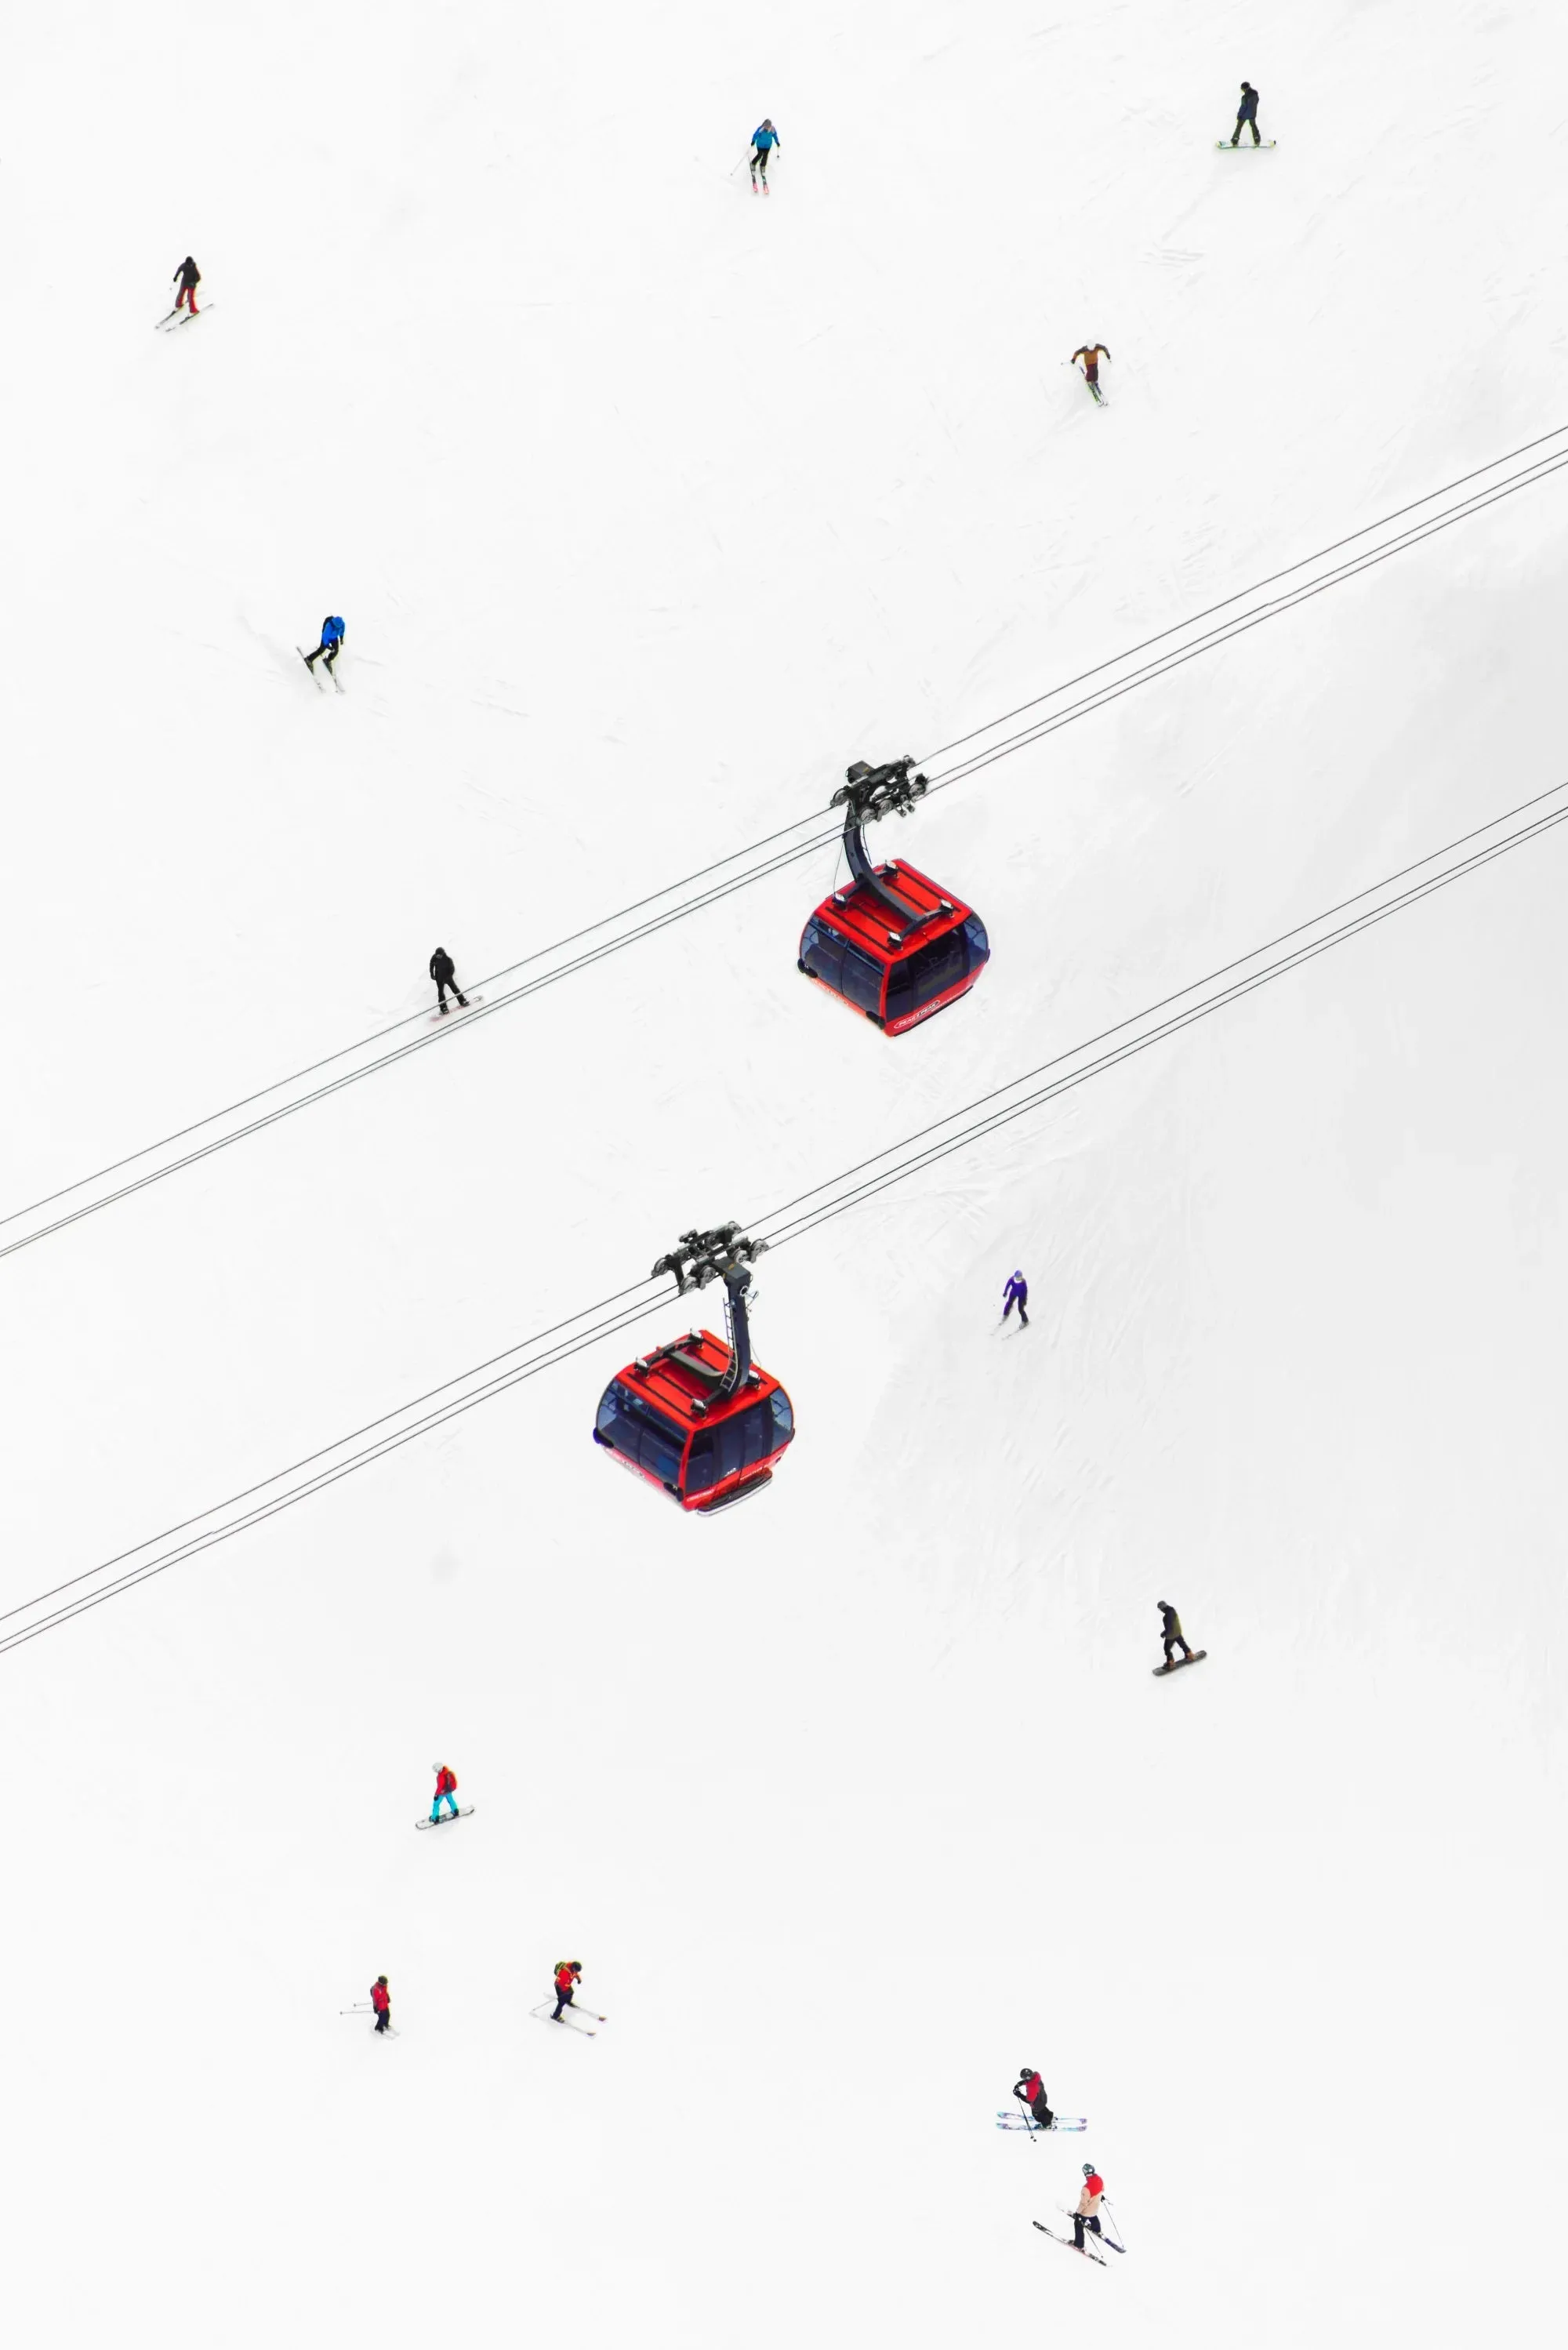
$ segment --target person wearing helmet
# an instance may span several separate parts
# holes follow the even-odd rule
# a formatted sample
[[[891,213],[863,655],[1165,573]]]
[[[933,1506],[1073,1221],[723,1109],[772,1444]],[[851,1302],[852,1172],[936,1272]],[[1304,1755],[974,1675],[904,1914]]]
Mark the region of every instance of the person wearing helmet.
[[[386,2034],[391,2030],[389,1991],[388,1978],[381,1973],[370,1988],[369,1996],[377,2018],[373,2029],[377,2034]]]
[[[436,1824],[441,1814],[441,1805],[444,1802],[448,1804],[452,1819],[458,1815],[455,1795],[458,1784],[455,1773],[443,1763],[434,1766],[437,1783],[431,1817],[431,1825]]]
[[[555,1970],[555,1985],[556,2002],[551,2020],[561,2020],[563,2009],[575,2003],[574,1994],[582,1974],[581,1961],[557,1961]]]
[[[443,947],[438,946],[431,957],[429,966],[430,975],[438,986],[438,1012],[445,1015],[449,1009],[446,1001],[446,990],[450,985],[460,1007],[468,1009],[468,1001],[456,982],[454,962]]]
[[[346,637],[346,625],[341,616],[328,616],[322,623],[320,642],[315,651],[305,657],[306,666],[314,671],[315,661],[325,654],[327,670],[330,673]]]
[[[763,192],[767,193],[767,165],[769,153],[782,144],[771,119],[765,119],[753,135],[753,151],[750,161],[752,184],[755,193],[760,171]]]
[[[1245,79],[1241,86],[1241,103],[1236,120],[1235,131],[1230,143],[1233,149],[1238,146],[1243,126],[1250,126],[1254,148],[1262,144],[1257,119],[1260,93]]]
[[[188,307],[191,317],[198,315],[194,296],[196,287],[201,283],[201,274],[192,257],[188,255],[178,267],[171,283],[178,281],[179,288],[175,307],[176,313],[182,307]]]
[[[1035,2126],[1041,2129],[1051,2129],[1055,2118],[1049,2106],[1039,2071],[1027,2065],[1021,2072],[1012,2092],[1026,2106],[1033,2116]]]
[[[1004,1287],[1004,1301],[1001,1321],[1006,1323],[1014,1304],[1018,1306],[1020,1326],[1026,1328],[1028,1325],[1027,1308],[1028,1284],[1021,1270],[1015,1270]]]
[[[1166,1667],[1170,1668],[1174,1662],[1174,1650],[1179,1647],[1182,1652],[1183,1661],[1191,1661],[1193,1653],[1183,1637],[1179,1613],[1169,1603],[1160,1601],[1158,1605],[1162,1619],[1162,1637]]]
[[[1083,2168],[1085,2184],[1074,2216],[1074,2245],[1082,2253],[1085,2250],[1085,2230],[1090,2230],[1097,2236],[1104,2235],[1099,2215],[1100,2204],[1105,2192],[1105,2183],[1091,2162],[1084,2162]]]
[[[1072,354],[1070,363],[1075,364],[1081,359],[1085,362],[1083,370],[1087,386],[1097,400],[1104,400],[1098,380],[1098,366],[1101,357],[1110,363],[1112,357],[1107,348],[1097,343],[1092,347],[1081,347]]]

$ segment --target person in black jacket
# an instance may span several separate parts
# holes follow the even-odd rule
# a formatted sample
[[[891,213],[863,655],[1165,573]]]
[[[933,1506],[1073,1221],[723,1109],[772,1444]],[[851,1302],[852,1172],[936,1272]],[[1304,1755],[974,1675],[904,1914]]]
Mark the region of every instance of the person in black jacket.
[[[1176,1648],[1181,1648],[1184,1661],[1190,1661],[1193,1653],[1183,1637],[1179,1617],[1176,1609],[1167,1602],[1158,1603],[1162,1620],[1162,1636],[1166,1666],[1170,1667],[1174,1661],[1173,1652]]]
[[[443,948],[438,946],[431,957],[429,967],[431,976],[438,986],[438,1009],[441,1014],[447,1014],[446,990],[451,986],[458,1004],[467,1009],[467,1000],[457,984],[453,961]]]
[[[1262,144],[1257,120],[1260,93],[1245,79],[1241,86],[1241,100],[1237,118],[1235,132],[1230,143],[1234,148],[1238,145],[1243,124],[1251,126],[1254,147]]]
[[[175,311],[187,306],[192,316],[198,315],[194,296],[196,287],[201,281],[201,274],[192,258],[188,255],[178,267],[171,283],[178,281],[180,289],[176,299]]]

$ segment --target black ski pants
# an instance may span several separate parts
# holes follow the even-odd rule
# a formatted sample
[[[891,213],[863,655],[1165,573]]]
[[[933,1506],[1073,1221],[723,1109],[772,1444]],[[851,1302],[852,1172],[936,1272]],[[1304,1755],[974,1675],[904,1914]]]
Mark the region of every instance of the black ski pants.
[[[1053,2126],[1054,2116],[1043,2096],[1033,2101],[1030,2110],[1036,2126],[1042,2129],[1048,2129]]]
[[[390,2027],[389,2006],[379,2012],[374,2029],[379,2033],[386,2033]]]
[[[1168,1668],[1174,1661],[1173,1652],[1176,1648],[1180,1647],[1184,1660],[1190,1660],[1193,1653],[1184,1638],[1178,1636],[1166,1639],[1164,1643],[1164,1652],[1166,1664]]]
[[[1075,2246],[1082,2251],[1084,2248],[1085,2229],[1091,2230],[1097,2236],[1103,2235],[1101,2221],[1097,2216],[1085,2218],[1074,2215]]]
[[[1243,127],[1251,127],[1254,146],[1261,145],[1261,136],[1255,116],[1247,113],[1238,115],[1235,131],[1231,144],[1234,147],[1238,145]]]
[[[341,639],[329,645],[320,645],[310,654],[306,658],[306,665],[313,669],[316,660],[325,654],[327,670],[331,671],[340,648]]]
[[[551,2020],[560,2020],[565,2006],[575,2005],[574,1992],[568,1991],[558,1995],[556,2004]]]
[[[450,987],[459,1005],[466,1009],[467,1000],[459,988],[454,977],[451,979],[438,979],[438,1009],[445,1010],[446,991]]]

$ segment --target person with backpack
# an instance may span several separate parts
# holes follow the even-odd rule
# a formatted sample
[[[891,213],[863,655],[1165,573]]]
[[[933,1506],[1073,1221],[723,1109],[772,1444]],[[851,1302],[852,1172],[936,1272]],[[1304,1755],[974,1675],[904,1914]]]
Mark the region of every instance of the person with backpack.
[[[1257,118],[1260,93],[1245,79],[1241,86],[1241,104],[1237,117],[1234,135],[1229,143],[1233,148],[1238,146],[1243,125],[1251,126],[1254,148],[1262,144]]]
[[[201,281],[201,274],[192,257],[188,255],[178,267],[171,283],[179,282],[179,291],[174,307],[176,312],[187,306],[191,316],[198,315],[194,291]]]
[[[330,673],[346,637],[346,625],[341,616],[328,616],[322,623],[320,642],[315,651],[305,657],[306,666],[313,671],[316,660],[325,655],[327,670]]]
[[[1173,1650],[1179,1647],[1182,1652],[1183,1661],[1191,1661],[1193,1653],[1183,1636],[1179,1613],[1169,1603],[1157,1603],[1162,1618],[1162,1638],[1166,1667],[1170,1668],[1174,1662]]]
[[[770,152],[782,144],[771,119],[765,119],[753,135],[750,167],[753,188],[755,193],[760,171],[763,194],[767,193],[767,164]]]
[[[1020,1325],[1026,1328],[1028,1325],[1027,1308],[1028,1284],[1021,1270],[1016,1270],[1005,1285],[1002,1320],[1004,1325],[1016,1303]]]
[[[1083,2164],[1084,2186],[1073,2220],[1074,2223],[1074,2247],[1081,2252],[1085,2251],[1085,2230],[1091,2230],[1097,2236],[1103,2236],[1102,2223],[1098,2216],[1106,2185],[1091,2162]]]
[[[1049,2106],[1039,2072],[1035,2068],[1026,2067],[1022,2069],[1012,2092],[1027,2107],[1039,2129],[1051,2129],[1055,2117]]]
[[[455,1818],[458,1814],[455,1795],[458,1784],[456,1774],[445,1763],[435,1766],[437,1780],[435,1796],[431,1815],[431,1825],[438,1822],[443,1800],[450,1807],[450,1816]]]
[[[443,947],[438,946],[431,957],[429,966],[430,975],[438,986],[438,1012],[445,1015],[449,1009],[446,1000],[446,990],[450,985],[460,1007],[468,1009],[468,1001],[456,982],[454,962]]]
[[[555,1985],[556,2002],[551,2020],[561,2020],[563,2009],[575,2003],[574,1994],[582,1974],[581,1961],[557,1961],[555,1970]]]
[[[385,1973],[378,1976],[370,1989],[369,1997],[377,2018],[373,2029],[377,2034],[385,2034],[390,2031],[390,2008],[389,1982]]]

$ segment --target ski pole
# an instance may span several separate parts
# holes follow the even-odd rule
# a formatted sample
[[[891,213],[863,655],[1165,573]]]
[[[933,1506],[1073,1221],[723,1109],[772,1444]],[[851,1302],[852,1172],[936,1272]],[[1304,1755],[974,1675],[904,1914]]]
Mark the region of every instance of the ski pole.
[[[1118,2238],[1123,2238],[1119,2219],[1107,2195],[1103,2199],[1106,2210],[1110,2214]],[[1123,2250],[1127,2250],[1124,2240],[1119,2248]]]
[[[359,2003],[337,2012],[342,2015],[373,2012],[369,2002]]]

